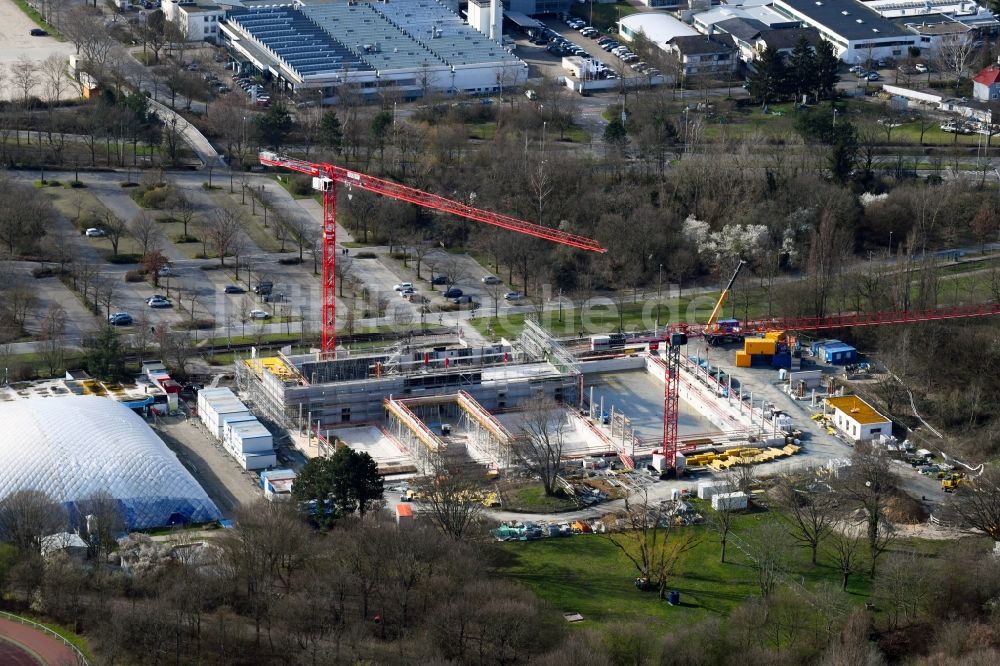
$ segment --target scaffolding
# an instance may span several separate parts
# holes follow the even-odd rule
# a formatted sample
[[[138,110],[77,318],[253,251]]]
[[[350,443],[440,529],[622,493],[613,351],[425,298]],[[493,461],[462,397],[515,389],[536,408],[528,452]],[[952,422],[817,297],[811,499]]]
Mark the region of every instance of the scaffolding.
[[[389,417],[389,432],[404,448],[414,461],[419,472],[426,474],[433,472],[439,465],[440,458],[446,451],[447,445],[430,430],[409,408],[403,401],[389,397],[384,399],[384,406]]]
[[[511,466],[513,458],[512,446],[514,439],[504,426],[469,394],[464,391],[459,391],[456,401],[461,410],[461,420],[463,428],[468,434],[469,441],[467,445],[474,447],[481,456],[490,459],[492,463],[501,468]]]

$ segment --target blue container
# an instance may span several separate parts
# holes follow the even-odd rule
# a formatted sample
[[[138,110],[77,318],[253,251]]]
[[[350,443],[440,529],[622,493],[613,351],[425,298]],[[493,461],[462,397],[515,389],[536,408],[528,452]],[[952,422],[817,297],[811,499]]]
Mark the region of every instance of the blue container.
[[[674,606],[679,605],[680,600],[680,596],[678,591],[672,591],[674,590],[668,592],[667,599],[668,603]]]
[[[771,362],[772,366],[776,368],[781,368],[790,369],[791,363],[791,356],[788,351],[773,355]]]
[[[766,367],[770,366],[772,356],[767,354],[751,354],[751,367]]]

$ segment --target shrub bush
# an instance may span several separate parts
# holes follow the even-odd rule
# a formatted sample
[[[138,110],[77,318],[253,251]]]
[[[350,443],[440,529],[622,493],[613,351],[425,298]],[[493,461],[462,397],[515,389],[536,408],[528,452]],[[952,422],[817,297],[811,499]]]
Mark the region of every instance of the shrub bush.
[[[140,282],[144,281],[147,273],[146,269],[142,268],[127,271],[125,275],[125,282]]]
[[[74,180],[66,183],[64,187],[72,189],[77,189],[86,188],[87,186],[86,184],[78,180]]]
[[[189,235],[180,234],[174,238],[174,243],[194,243],[199,242],[199,238]]]
[[[166,206],[172,194],[171,188],[167,187],[158,187],[142,193],[138,203],[145,208],[156,209],[160,209]]]
[[[210,318],[195,318],[197,319],[182,321],[171,325],[175,328],[183,330],[201,330],[214,329],[216,324],[214,319]]]
[[[34,278],[44,278],[65,275],[69,272],[64,268],[49,266],[43,266],[32,269],[31,273]]]
[[[127,264],[136,264],[140,262],[142,257],[137,253],[126,253],[124,254],[117,254],[109,255],[106,259],[109,263],[118,265]]]
[[[303,260],[296,256],[293,257],[285,257],[278,260],[280,265],[295,265],[303,263]]]
[[[378,256],[373,252],[364,251],[366,252],[360,252],[352,256],[358,259],[374,259]]]

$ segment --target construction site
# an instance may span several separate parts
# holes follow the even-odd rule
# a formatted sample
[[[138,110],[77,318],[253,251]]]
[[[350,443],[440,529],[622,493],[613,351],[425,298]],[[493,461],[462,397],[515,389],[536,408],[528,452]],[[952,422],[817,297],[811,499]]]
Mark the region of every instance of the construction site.
[[[385,476],[427,475],[442,463],[483,469],[485,479],[525,465],[520,444],[531,436],[533,412],[543,409],[558,415],[545,426],[558,431],[559,453],[567,468],[594,469],[607,466],[650,471],[653,475],[681,477],[688,469],[719,473],[735,465],[820,466],[847,455],[847,446],[862,437],[850,414],[828,418],[824,398],[843,391],[830,377],[859,362],[858,350],[838,340],[817,340],[804,348],[798,334],[866,326],[996,315],[998,306],[990,306],[752,321],[720,318],[727,298],[745,263],[740,260],[705,324],[670,325],[650,335],[598,335],[560,341],[529,316],[519,336],[483,346],[463,338],[460,327],[453,336],[410,337],[378,353],[356,353],[336,346],[336,195],[338,184],[587,252],[603,253],[607,250],[592,239],[521,220],[329,164],[312,163],[265,151],[259,156],[262,165],[309,175],[324,202],[322,344],[314,353],[247,359],[236,364],[237,388],[262,420],[289,433],[290,439],[307,457],[330,454],[339,443],[369,453]],[[892,442],[892,423],[864,429],[864,433]],[[727,352],[712,362],[712,347],[737,347],[732,363]]]

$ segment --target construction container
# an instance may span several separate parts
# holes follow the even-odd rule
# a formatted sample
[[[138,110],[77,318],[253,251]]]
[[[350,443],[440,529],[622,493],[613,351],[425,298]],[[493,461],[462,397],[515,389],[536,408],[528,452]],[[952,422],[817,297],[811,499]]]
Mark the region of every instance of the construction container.
[[[774,354],[771,358],[771,365],[774,367],[784,369],[790,369],[791,365],[791,354],[787,351]]]
[[[786,335],[784,331],[769,331],[765,334],[764,339],[768,340],[772,340],[777,342],[786,340]]]
[[[735,362],[737,367],[743,367],[748,368],[751,364],[751,360],[750,355],[743,351],[737,351],[735,357]]]
[[[763,354],[772,355],[775,353],[777,344],[776,340],[771,340],[755,338],[749,338],[744,341],[744,352],[751,355]]]
[[[719,493],[712,496],[712,508],[717,511],[733,511],[746,509],[748,505],[748,494],[741,492],[733,492],[729,493]]]
[[[725,493],[729,491],[730,487],[727,483],[719,481],[714,481],[710,482],[700,482],[698,485],[697,495],[699,499],[712,499],[717,493]]]
[[[396,515],[397,525],[401,527],[412,524],[413,520],[413,511],[411,505],[404,503],[396,504]]]
[[[751,360],[750,367],[770,367],[771,363],[772,355],[768,354],[754,354],[750,356]]]

